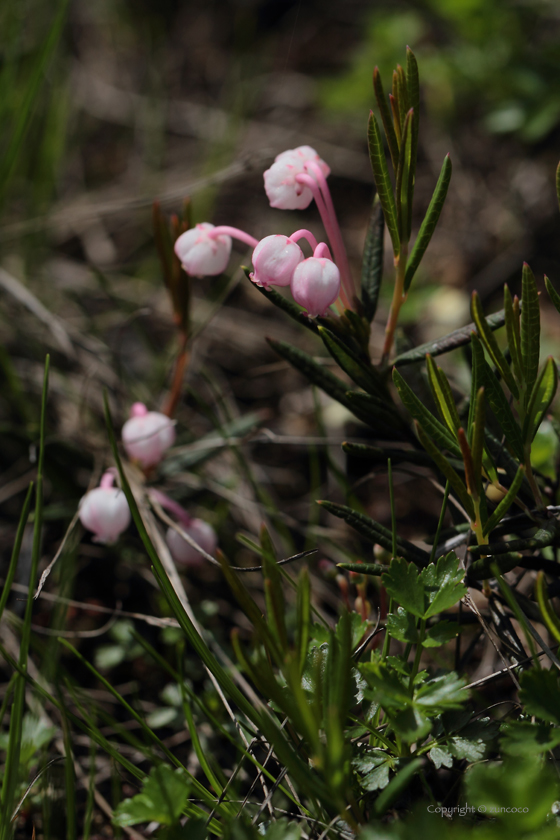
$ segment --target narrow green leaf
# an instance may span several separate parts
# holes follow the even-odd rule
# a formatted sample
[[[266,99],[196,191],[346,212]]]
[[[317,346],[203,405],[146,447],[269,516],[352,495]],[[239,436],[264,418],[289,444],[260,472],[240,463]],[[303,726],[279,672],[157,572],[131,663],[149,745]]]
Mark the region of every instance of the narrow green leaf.
[[[396,206],[400,243],[408,242],[410,237],[411,217],[411,179],[413,175],[411,168],[412,134],[413,112],[408,110],[403,126],[403,135],[399,155],[399,161],[396,180]]]
[[[442,369],[437,367],[432,357],[428,353],[426,357],[428,379],[429,385],[435,402],[441,417],[453,437],[461,425],[461,423],[452,395],[451,389],[444,373]]]
[[[499,542],[482,545],[472,546],[470,549],[472,556],[486,555],[486,556],[503,554],[514,551],[515,552],[527,550],[532,550],[552,545],[558,536],[559,532],[559,526],[555,519],[553,520],[544,527],[539,529],[532,537],[521,539],[515,539],[504,542]]]
[[[398,232],[398,228],[396,206],[381,137],[375,115],[371,111],[368,126],[368,139],[370,159],[377,191],[382,206],[386,224],[390,234],[395,256],[400,253],[400,242]]]
[[[456,457],[461,458],[461,451],[456,439],[451,434],[446,427],[433,416],[414,393],[404,379],[395,368],[393,371],[393,380],[403,403],[413,418],[422,424],[425,430],[438,445],[441,449],[446,449]]]
[[[391,113],[383,88],[382,82],[378,67],[375,67],[373,74],[373,85],[376,101],[379,109],[385,132],[394,171],[396,172],[398,164],[399,150]]]
[[[544,279],[546,288],[550,298],[556,310],[560,313],[560,294],[556,291],[551,282],[549,278],[545,274]]]
[[[473,469],[478,495],[482,494],[482,467],[484,447],[485,417],[485,394],[484,389],[482,386],[478,391],[476,398],[476,403],[471,441],[471,445]]]
[[[486,448],[493,459],[497,467],[503,469],[510,483],[514,481],[519,465],[519,460],[512,456],[506,447],[505,443],[495,437],[486,429],[485,438],[485,444]],[[519,494],[522,499],[529,505],[534,505],[534,497],[526,476],[523,479]]]
[[[297,590],[296,613],[296,647],[300,677],[303,672],[307,656],[310,630],[311,620],[310,584],[309,571],[307,566],[303,566],[298,579]]]
[[[407,45],[406,56],[406,75],[407,85],[410,101],[410,105],[413,110],[413,121],[412,144],[411,158],[412,182],[414,183],[415,176],[419,130],[420,102],[420,86],[418,66],[416,58],[412,50]]]
[[[321,506],[330,513],[344,520],[360,534],[367,539],[379,544],[388,551],[392,552],[393,538],[391,530],[365,515],[358,512],[347,506],[339,505],[329,501],[318,501]],[[429,554],[406,539],[397,537],[397,549],[401,556],[421,567],[425,566],[429,560]]]
[[[396,73],[396,84],[399,115],[402,136],[404,141],[404,127],[407,115],[410,109],[410,102],[405,71],[401,65],[397,64]]]
[[[285,297],[272,287],[265,288],[250,281],[253,287],[277,307],[287,314],[294,320],[301,325],[318,335],[318,328],[315,319],[310,319],[302,310],[302,309],[291,300]],[[244,274],[249,278],[250,269],[242,266]]]
[[[407,264],[404,289],[405,293],[409,290],[413,278],[427,249],[442,211],[452,173],[452,166],[450,157],[446,154],[436,186]]]
[[[478,334],[494,363],[515,399],[519,401],[519,390],[509,366],[501,351],[490,327],[483,313],[482,307],[478,293],[475,291],[472,295],[472,304],[471,309],[473,318]]]
[[[520,386],[523,381],[523,366],[521,354],[520,335],[520,327],[519,320],[514,311],[512,297],[507,284],[504,284],[504,308],[505,320],[509,351],[512,359],[514,374]]]
[[[288,640],[285,619],[286,606],[282,586],[282,579],[277,562],[276,553],[266,526],[262,524],[260,535],[260,542],[262,553],[262,560],[266,599],[268,624],[275,637],[281,651],[286,655],[288,646]]]
[[[518,493],[525,475],[525,468],[522,463],[519,468],[517,473],[509,489],[485,524],[483,530],[483,535],[486,536],[499,524],[514,501]]]
[[[31,482],[26,495],[22,509],[15,538],[10,561],[3,588],[0,598],[0,620],[1,620],[11,589],[15,575],[29,513],[33,492],[33,482]]]
[[[524,376],[526,385],[525,404],[528,403],[538,375],[540,347],[540,315],[539,298],[534,275],[527,263],[524,263],[522,273],[522,299],[521,322],[521,352]]]
[[[467,576],[469,580],[486,580],[493,577],[493,572],[492,567],[496,562],[501,574],[505,574],[520,565],[523,556],[517,552],[507,552],[498,557],[488,556],[475,560],[469,567]]]
[[[462,481],[447,459],[442,455],[440,449],[432,442],[417,420],[415,423],[420,441],[438,468],[448,480],[451,487],[459,499],[471,521],[474,521],[475,517],[474,506],[471,497]]]
[[[539,607],[544,620],[545,625],[556,641],[560,642],[560,621],[553,609],[550,601],[548,597],[546,580],[544,572],[540,571],[537,576],[535,587],[535,593]]]
[[[374,368],[363,361],[337,336],[323,325],[317,328],[325,346],[332,357],[356,384],[370,394],[380,397],[386,398],[386,386],[380,375]]]
[[[384,215],[379,198],[376,194],[364,247],[361,278],[361,296],[365,317],[371,323],[376,313],[383,272],[384,252]]]
[[[524,461],[523,441],[520,428],[512,412],[507,399],[500,384],[486,360],[480,339],[474,332],[472,336],[473,376],[478,388],[483,387],[486,399],[501,427],[508,443],[519,460]]]
[[[380,576],[385,572],[387,567],[381,564],[363,563],[344,563],[337,563],[337,568],[348,571],[354,572],[360,574],[372,576]]]
[[[558,369],[554,359],[551,355],[547,360],[537,383],[536,383],[527,408],[527,413],[524,424],[523,431],[523,439],[528,443],[532,442],[545,415],[555,395],[558,384]]]
[[[476,326],[473,322],[442,337],[425,343],[401,354],[394,360],[393,365],[399,367],[417,362],[423,360],[428,353],[434,357],[444,354],[467,344],[471,342],[471,335]],[[485,320],[492,331],[503,326],[505,322],[505,318],[503,310],[490,316]]]

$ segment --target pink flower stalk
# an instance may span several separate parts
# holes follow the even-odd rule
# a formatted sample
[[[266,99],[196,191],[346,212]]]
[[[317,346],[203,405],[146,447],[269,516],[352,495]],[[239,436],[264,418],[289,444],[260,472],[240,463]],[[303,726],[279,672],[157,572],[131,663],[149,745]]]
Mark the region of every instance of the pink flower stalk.
[[[122,438],[124,447],[129,457],[139,463],[145,469],[154,466],[160,462],[167,449],[172,446],[175,441],[175,430],[173,422],[169,417],[159,412],[149,411],[143,403],[135,403],[131,408],[129,420],[125,422],[122,431]]]
[[[265,189],[272,207],[283,209],[305,209],[314,198],[320,214],[338,266],[341,274],[342,284],[341,298],[344,306],[350,309],[356,293],[345,248],[329,188],[326,179],[331,172],[328,166],[310,146],[302,146],[297,149],[284,152],[277,156],[271,168],[264,173]]]
[[[327,164],[322,160],[314,149],[308,146],[302,146],[295,149],[286,151],[278,155],[273,164],[264,174],[265,190],[272,207],[280,209],[306,209],[314,198],[313,193],[307,185],[298,181],[297,176],[305,172],[307,163],[314,162],[327,177],[331,172]]]
[[[293,239],[283,235],[269,235],[260,241],[253,252],[252,259],[254,271],[249,277],[258,285],[266,287],[270,285],[289,286],[296,266],[304,260],[304,255],[300,247]]]
[[[221,274],[227,266],[232,248],[232,237],[236,238],[254,248],[257,244],[258,240],[241,230],[228,226],[215,226],[207,222],[202,222],[179,236],[175,243],[174,249],[184,269],[188,274],[196,276],[212,276]]]
[[[114,470],[109,470],[103,476],[99,486],[85,494],[79,502],[79,518],[83,526],[94,534],[93,541],[104,544],[110,544],[115,542],[123,531],[128,527],[131,518],[128,503],[122,490],[113,486],[114,480]]]
[[[306,309],[307,313],[312,317],[325,314],[331,304],[335,302],[340,293],[341,282],[339,270],[334,262],[329,258],[328,249],[324,243],[320,243],[315,250],[313,256],[303,261],[295,269],[291,284],[291,290],[295,301]]]
[[[179,564],[187,566],[195,566],[200,564],[204,559],[203,555],[180,534],[174,529],[170,527],[167,532],[166,537],[167,544],[174,561]],[[207,554],[213,555],[217,546],[217,537],[211,525],[201,519],[193,518],[188,526],[181,522],[181,529]]]

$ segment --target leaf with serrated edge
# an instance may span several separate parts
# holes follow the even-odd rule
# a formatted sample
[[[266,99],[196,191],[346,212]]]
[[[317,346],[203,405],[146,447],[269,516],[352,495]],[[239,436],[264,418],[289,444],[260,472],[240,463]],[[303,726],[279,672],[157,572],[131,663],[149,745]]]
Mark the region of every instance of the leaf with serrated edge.
[[[471,307],[471,311],[478,335],[512,394],[517,401],[519,398],[519,390],[516,383],[510,368],[504,356],[499,347],[496,339],[485,318],[477,291],[472,293]]]
[[[387,630],[391,637],[403,642],[416,644],[418,640],[418,634],[415,621],[411,612],[399,607],[396,613],[392,613],[387,616]]]
[[[425,618],[433,616],[453,606],[466,594],[467,590],[463,583],[464,571],[459,565],[459,560],[453,551],[439,558],[436,564],[432,564],[425,569],[421,575],[423,583],[426,588],[430,605],[425,614]]]
[[[423,582],[416,568],[401,558],[394,558],[382,578],[382,582],[390,596],[394,598],[405,610],[419,618],[423,618],[426,610],[426,602]]]
[[[377,191],[382,206],[385,219],[392,243],[395,256],[400,253],[400,244],[398,230],[396,206],[386,161],[384,149],[377,121],[374,115],[371,111],[368,126],[368,140],[370,159]]]
[[[438,647],[448,642],[456,637],[461,628],[459,624],[447,621],[440,621],[428,630],[422,643],[422,647]]]

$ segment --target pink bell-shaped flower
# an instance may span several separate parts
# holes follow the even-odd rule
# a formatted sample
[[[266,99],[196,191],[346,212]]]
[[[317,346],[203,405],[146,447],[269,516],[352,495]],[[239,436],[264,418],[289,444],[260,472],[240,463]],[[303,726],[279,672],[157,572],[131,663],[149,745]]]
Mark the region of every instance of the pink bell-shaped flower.
[[[299,264],[295,269],[291,284],[291,290],[295,301],[306,309],[307,313],[312,316],[324,315],[329,306],[338,298],[340,291],[340,273],[334,262],[328,258],[316,257],[310,257]]]
[[[199,224],[180,235],[174,244],[174,250],[184,269],[188,274],[196,276],[210,276],[222,274],[228,263],[232,246],[232,240],[230,236],[223,233],[212,236],[211,233],[216,227],[210,223],[205,222]]]
[[[167,449],[172,446],[175,441],[175,429],[172,420],[162,413],[147,410],[146,406],[142,403],[135,403],[131,408],[130,419],[126,421],[122,429],[122,438],[124,447],[128,455],[132,460],[136,460],[144,468],[149,468],[159,463]]]
[[[166,535],[166,541],[171,554],[175,562],[181,565],[191,566],[200,564],[203,560],[203,555],[192,546],[173,528],[169,528]],[[201,519],[195,518],[188,524],[181,522],[181,527],[206,553],[213,555],[217,546],[217,537],[211,525]]]
[[[319,156],[315,150],[309,146],[302,146],[295,149],[286,151],[278,155],[270,168],[264,172],[265,191],[272,207],[280,209],[306,209],[313,199],[313,194],[310,188],[304,184],[298,183],[295,177],[306,173],[306,164],[312,162],[318,165],[326,178],[330,173],[330,168]]]
[[[116,542],[121,533],[128,527],[131,518],[128,503],[122,490],[113,486],[114,476],[111,470],[104,474],[98,487],[90,491],[79,501],[79,518],[83,526],[94,534],[93,540],[98,543],[109,544]]]
[[[268,236],[261,240],[253,251],[252,259],[254,271],[249,277],[258,285],[266,287],[270,285],[286,286],[290,284],[295,268],[305,258],[300,246],[285,235],[278,234]]]

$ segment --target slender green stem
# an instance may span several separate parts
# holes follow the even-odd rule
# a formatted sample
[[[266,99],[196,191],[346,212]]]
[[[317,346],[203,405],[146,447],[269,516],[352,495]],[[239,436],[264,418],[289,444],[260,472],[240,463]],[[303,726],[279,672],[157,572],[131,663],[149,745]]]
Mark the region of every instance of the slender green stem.
[[[430,558],[430,563],[434,562],[439,541],[439,537],[442,529],[445,516],[450,488],[449,480],[447,481],[445,487],[444,494],[437,527],[432,547]]]
[[[410,677],[409,688],[412,695],[414,688],[414,681],[418,672],[422,650],[422,644],[425,638],[426,624],[426,619],[421,619],[419,629],[418,642],[416,646],[415,658],[414,660]]]
[[[392,300],[385,332],[385,339],[381,363],[382,367],[386,365],[390,355],[394,339],[395,332],[401,307],[407,298],[404,292],[406,269],[408,250],[408,242],[402,242],[400,254],[395,259],[395,282]]]

